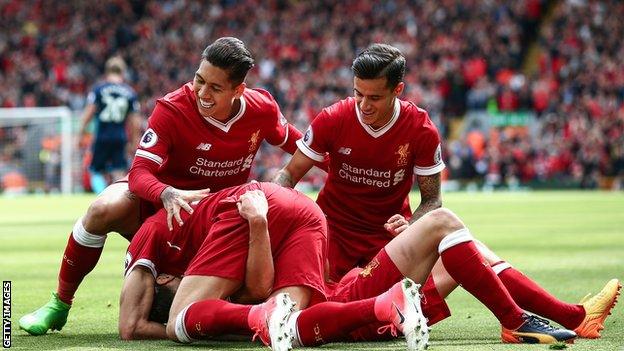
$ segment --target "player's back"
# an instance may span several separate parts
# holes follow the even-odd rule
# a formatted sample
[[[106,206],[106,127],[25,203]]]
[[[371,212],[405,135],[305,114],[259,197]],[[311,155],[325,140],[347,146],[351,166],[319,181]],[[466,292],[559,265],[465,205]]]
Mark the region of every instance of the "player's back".
[[[93,89],[88,98],[88,103],[94,104],[96,108],[95,114],[96,126],[96,141],[124,141],[127,139],[125,125],[128,115],[133,112],[137,112],[139,107],[136,93],[131,87],[123,83],[103,82],[96,85]]]
[[[322,230],[315,234],[314,238],[320,242],[326,242],[327,238],[325,218],[319,207],[309,198],[303,194],[293,189],[285,188],[273,183],[259,183],[255,182],[227,188],[207,196],[198,203],[192,205],[195,211],[191,216],[185,211],[181,211],[181,215],[184,222],[184,226],[179,226],[174,219],[174,227],[172,231],[167,229],[166,211],[161,209],[145,221],[133,239],[129,250],[130,254],[126,267],[127,271],[133,264],[142,262],[155,272],[165,272],[173,274],[181,274],[201,247],[205,240],[210,240],[209,236],[212,226],[223,218],[230,218],[234,214],[238,215],[238,209],[236,203],[241,195],[248,191],[260,190],[265,194],[269,207],[268,212],[268,227],[271,239],[272,250],[277,250],[284,244],[297,228],[307,224],[318,224]]]

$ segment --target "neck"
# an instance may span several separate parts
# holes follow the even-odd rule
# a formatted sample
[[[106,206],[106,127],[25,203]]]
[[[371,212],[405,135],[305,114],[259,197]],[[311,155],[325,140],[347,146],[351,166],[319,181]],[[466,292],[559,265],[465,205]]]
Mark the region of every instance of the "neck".
[[[241,102],[239,97],[233,101],[231,109],[229,115],[225,118],[218,118],[214,116],[210,116],[210,117],[219,121],[223,123],[226,123],[232,119],[237,115],[240,110],[241,106]]]

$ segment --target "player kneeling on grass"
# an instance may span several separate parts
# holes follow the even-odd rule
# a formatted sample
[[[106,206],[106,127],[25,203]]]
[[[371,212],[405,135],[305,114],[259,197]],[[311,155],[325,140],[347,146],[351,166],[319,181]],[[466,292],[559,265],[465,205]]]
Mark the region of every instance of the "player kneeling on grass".
[[[431,256],[441,257],[423,286],[423,308],[431,324],[449,316],[450,312],[442,299],[459,283],[494,312],[504,327],[503,340],[507,342],[524,342],[528,339],[508,331],[520,324],[520,311],[525,310],[550,318],[575,331],[582,337],[599,338],[599,330],[614,301],[619,285],[617,281],[610,282],[597,297],[580,305],[567,304],[555,298],[523,274],[481,250],[482,245],[472,240],[468,232],[455,234],[460,242],[449,241],[438,248],[425,243],[426,252],[420,242],[397,237],[396,229],[415,221],[442,204],[440,178],[445,166],[441,156],[440,136],[426,111],[400,98],[405,88],[406,60],[400,50],[389,45],[376,43],[371,45],[355,58],[352,65],[354,95],[323,109],[312,122],[304,137],[297,141],[298,150],[286,166],[275,177],[276,183],[293,188],[313,165],[329,157],[330,164],[328,177],[316,201],[327,216],[329,240],[330,279],[344,282],[354,268],[370,262],[356,280],[361,287],[356,298],[376,296],[406,275],[419,282],[421,277],[412,276],[416,267]],[[463,270],[458,253],[474,255],[475,264],[493,266],[488,272]],[[426,223],[461,223],[456,217],[445,210],[438,210]],[[419,185],[420,205],[412,213],[409,195],[415,179]],[[463,227],[456,225],[444,229],[446,235]],[[469,274],[486,280],[488,284],[479,284],[477,279],[471,281]],[[407,235],[415,240],[420,240],[420,235]],[[485,257],[477,256],[474,245]],[[545,331],[548,325],[537,323]],[[504,311],[512,311],[511,315],[505,315]]]
[[[97,264],[109,232],[117,232],[130,240],[143,221],[161,207],[167,209],[169,226],[173,227],[172,221],[183,224],[180,212],[192,211],[189,203],[201,199],[210,192],[245,183],[249,176],[254,157],[264,141],[292,154],[296,149],[295,142],[302,134],[285,119],[273,97],[265,90],[247,88],[245,79],[254,62],[253,56],[240,39],[225,37],[217,40],[205,48],[192,80],[158,100],[148,122],[148,128],[140,141],[127,180],[111,184],[91,203],[84,216],[76,221],[61,258],[57,289],[48,303],[19,320],[20,327],[33,335],[43,335],[49,330],[60,330],[64,327],[75,294],[81,283]]]

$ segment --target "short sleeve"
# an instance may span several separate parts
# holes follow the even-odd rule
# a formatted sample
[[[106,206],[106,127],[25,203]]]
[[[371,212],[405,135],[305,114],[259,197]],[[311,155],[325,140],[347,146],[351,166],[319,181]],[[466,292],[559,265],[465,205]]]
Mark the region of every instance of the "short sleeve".
[[[437,128],[426,114],[426,119],[417,134],[417,148],[413,154],[415,155],[414,164],[414,174],[423,176],[432,175],[440,172],[446,167],[442,159],[441,144],[441,140]]]
[[[127,250],[124,266],[125,266],[125,277],[137,266],[147,267],[156,278],[160,259],[159,244],[159,239],[162,234],[158,231],[169,230],[160,223],[152,221],[146,221],[139,229],[134,236]]]
[[[174,123],[173,112],[162,103],[158,101],[152,114],[148,120],[148,127],[141,138],[136,152],[136,156],[148,159],[160,165],[164,162],[171,146],[171,140],[174,139],[173,134],[176,128]]]
[[[271,95],[267,93],[268,97],[270,98],[270,102],[267,108],[269,117],[268,120],[268,129],[266,135],[266,140],[272,145],[280,147],[285,143],[288,138],[288,129],[287,127],[288,123],[286,119],[282,113],[277,103]]]
[[[336,139],[334,137],[337,129],[333,126],[335,119],[324,109],[312,122],[306,131],[303,137],[297,141],[297,146],[300,151],[310,158],[318,162],[322,162],[325,160],[325,156],[331,149],[331,142]]]

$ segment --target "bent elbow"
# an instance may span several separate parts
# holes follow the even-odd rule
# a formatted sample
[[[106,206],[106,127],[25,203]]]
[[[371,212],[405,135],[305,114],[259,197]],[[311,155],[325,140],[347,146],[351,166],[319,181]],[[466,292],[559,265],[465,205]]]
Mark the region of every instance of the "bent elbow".
[[[135,323],[127,323],[121,324],[120,322],[119,329],[119,335],[121,339],[126,341],[130,340],[134,340],[138,339],[138,336],[136,332],[137,328]]]

